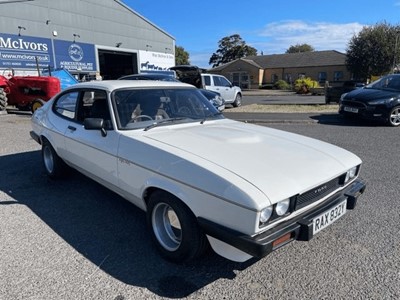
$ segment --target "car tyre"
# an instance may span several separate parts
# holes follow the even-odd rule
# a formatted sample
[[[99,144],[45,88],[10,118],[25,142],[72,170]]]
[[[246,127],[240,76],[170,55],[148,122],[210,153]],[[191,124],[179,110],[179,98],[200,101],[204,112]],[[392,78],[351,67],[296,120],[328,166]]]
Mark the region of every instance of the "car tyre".
[[[390,112],[389,111],[388,120],[388,125],[394,127],[400,126],[400,106],[395,106],[397,107],[392,108]]]
[[[151,194],[148,204],[147,211],[147,223],[151,231],[151,235],[154,242],[162,257],[174,263],[182,263],[189,262],[201,256],[208,247],[208,240],[198,224],[195,216],[191,211],[184,203],[174,196],[164,191],[156,191]]]
[[[241,94],[237,94],[233,103],[232,102],[233,107],[237,107],[241,106],[242,98]]]
[[[66,173],[67,169],[67,167],[63,160],[59,157],[52,146],[48,140],[44,139],[43,138],[42,147],[42,159],[44,167],[45,170],[47,175],[51,178],[55,179],[63,177]]]

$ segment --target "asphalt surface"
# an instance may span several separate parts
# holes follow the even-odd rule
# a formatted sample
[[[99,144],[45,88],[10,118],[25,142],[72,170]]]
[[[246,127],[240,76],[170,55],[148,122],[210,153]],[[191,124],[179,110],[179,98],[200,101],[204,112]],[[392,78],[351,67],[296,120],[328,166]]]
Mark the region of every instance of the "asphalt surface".
[[[353,122],[348,123],[334,115],[306,114],[264,114],[263,118],[249,115],[233,115],[241,119],[248,119],[260,124],[320,139],[345,148],[357,154],[363,160],[362,175],[368,185],[355,210],[349,212],[338,221],[322,231],[309,242],[294,242],[264,258],[243,263],[230,262],[212,253],[191,265],[173,265],[161,259],[150,241],[146,226],[144,213],[116,195],[80,174],[73,172],[66,179],[58,181],[49,180],[41,167],[40,146],[29,137],[30,114],[0,115],[0,232],[0,299],[107,299],[116,300],[139,299],[400,299],[400,211],[398,202],[400,198],[398,170],[399,128],[391,128],[373,124]],[[242,157],[233,159],[246,159],[245,152]]]

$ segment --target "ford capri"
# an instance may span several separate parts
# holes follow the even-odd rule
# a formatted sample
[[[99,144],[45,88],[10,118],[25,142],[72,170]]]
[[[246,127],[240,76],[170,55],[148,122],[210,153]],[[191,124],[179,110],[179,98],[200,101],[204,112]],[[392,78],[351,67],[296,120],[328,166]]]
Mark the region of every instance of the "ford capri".
[[[73,168],[108,188],[145,211],[150,235],[161,256],[175,263],[192,261],[201,256],[209,246],[218,254],[230,260],[242,262],[254,257],[261,258],[295,240],[307,241],[355,208],[359,196],[364,192],[366,184],[359,176],[362,161],[355,154],[326,142],[262,126],[227,119],[194,87],[185,83],[160,81],[129,81],[118,80],[79,83],[62,91],[33,114],[31,137],[41,145],[42,162],[48,177],[55,179],[64,177],[69,168]]]

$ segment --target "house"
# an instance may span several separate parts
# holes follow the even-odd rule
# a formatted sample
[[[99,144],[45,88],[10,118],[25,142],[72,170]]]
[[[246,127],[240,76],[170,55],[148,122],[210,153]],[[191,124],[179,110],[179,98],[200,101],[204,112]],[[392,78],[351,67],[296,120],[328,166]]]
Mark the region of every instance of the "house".
[[[335,82],[341,82],[352,79],[352,74],[347,70],[346,63],[346,54],[333,50],[319,51],[269,55],[253,56],[238,59],[226,64],[208,70],[208,72],[223,75],[231,80],[233,84],[239,86],[243,89],[257,89],[262,87],[271,86],[277,81],[282,79],[289,83],[293,83],[297,79],[303,77],[308,77],[319,82],[323,86],[327,80],[334,85]]]

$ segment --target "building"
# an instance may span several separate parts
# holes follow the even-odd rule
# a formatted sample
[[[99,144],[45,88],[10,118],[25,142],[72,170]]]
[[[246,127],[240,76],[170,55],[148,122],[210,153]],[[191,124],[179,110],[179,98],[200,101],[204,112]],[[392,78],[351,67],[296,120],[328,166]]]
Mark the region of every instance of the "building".
[[[18,74],[24,75],[37,74],[37,69],[50,68],[64,68],[68,70],[80,79],[85,79],[100,75],[105,79],[114,79],[127,74],[137,73],[141,70],[164,70],[175,65],[175,39],[169,34],[136,12],[119,0],[1,0],[0,5],[0,74],[12,69]]]
[[[221,74],[230,79],[233,84],[239,86],[244,89],[257,89],[261,87],[272,86],[277,80],[284,80],[289,83],[293,83],[297,79],[303,77],[309,77],[323,85],[328,81],[332,84],[348,80],[351,80],[352,74],[346,69],[346,55],[337,51],[319,51],[284,54],[253,56],[242,58],[236,60],[209,70],[207,72]]]

